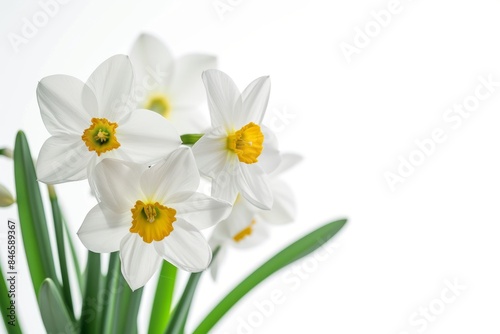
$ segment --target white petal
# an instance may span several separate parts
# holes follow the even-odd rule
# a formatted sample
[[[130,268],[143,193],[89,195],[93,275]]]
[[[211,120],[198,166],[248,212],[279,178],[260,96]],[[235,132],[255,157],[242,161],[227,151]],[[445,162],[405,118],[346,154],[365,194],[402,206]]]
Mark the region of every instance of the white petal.
[[[274,170],[271,174],[271,176],[276,176],[281,174],[296,166],[303,159],[300,155],[293,153],[285,153],[281,154],[281,162],[278,167],[278,168]]]
[[[148,93],[162,91],[169,86],[173,76],[173,66],[174,62],[171,53],[162,41],[152,35],[146,34],[141,34],[134,43],[130,53],[130,58],[134,70],[136,86],[134,95],[139,95],[139,91],[145,90]],[[140,103],[145,101],[136,101]],[[146,97],[150,94],[145,94]]]
[[[241,176],[237,178],[238,188],[245,199],[258,208],[265,210],[271,209],[273,202],[272,192],[269,184],[268,177],[258,165],[254,164],[251,165],[240,163]]]
[[[220,269],[221,263],[223,263],[227,253],[227,247],[221,246],[218,251],[216,255],[215,254],[209,266],[211,276],[214,281],[217,280],[218,274]]]
[[[36,170],[38,180],[45,183],[55,184],[64,182],[82,180],[87,178],[87,166],[91,160],[93,153],[89,151],[79,136],[61,135],[51,137],[43,144],[38,157]]]
[[[174,208],[177,212],[176,216],[185,220],[194,226],[198,229],[204,229],[215,225],[228,216],[231,211],[231,205],[227,202],[215,199],[202,193],[193,193],[190,197],[181,202],[177,203],[169,202],[168,206]]]
[[[213,178],[224,169],[224,167],[230,157],[227,147],[227,134],[221,126],[205,134],[193,145],[192,149],[199,169],[205,175]]]
[[[256,79],[248,85],[241,95],[243,106],[241,115],[238,120],[237,127],[241,127],[251,122],[258,124],[261,124],[263,118],[266,110],[269,98],[271,85],[269,76],[265,76]]]
[[[265,126],[261,125],[261,129],[264,136],[263,150],[258,158],[258,165],[268,174],[274,171],[280,164],[281,160],[281,156],[279,151],[277,138],[271,130]]]
[[[158,255],[152,243],[145,243],[137,233],[128,233],[122,240],[120,247],[120,253],[122,274],[132,290],[135,290],[145,285],[157,270],[161,263],[161,259]]]
[[[288,184],[280,180],[271,180],[271,187],[273,191],[273,198],[274,196],[273,207],[268,211],[264,210],[259,213],[259,216],[267,222],[273,224],[279,225],[289,223],[294,221],[296,216],[296,204],[292,189],[290,188]]]
[[[223,126],[229,130],[233,130],[235,116],[240,114],[242,107],[242,102],[239,90],[231,78],[223,72],[218,70],[208,70],[203,72],[202,78],[206,89],[212,124],[213,128]]]
[[[117,251],[120,249],[120,242],[129,232],[132,220],[130,211],[119,214],[113,212],[101,204],[98,204],[92,208],[85,218],[77,234],[86,248],[93,252],[102,253],[107,253]]]
[[[238,169],[231,166],[231,162],[226,164],[227,167],[214,178],[212,182],[212,186],[211,195],[215,198],[231,203],[235,202],[238,192],[238,182],[239,174]]]
[[[52,135],[63,134],[76,134],[81,136],[84,130],[89,127],[91,118],[97,116],[97,102],[95,97],[83,82],[73,77],[64,75],[53,75],[42,79],[37,86],[37,96],[43,122],[48,130]],[[87,91],[86,95],[83,91]]]
[[[203,112],[199,108],[176,107],[172,107],[172,108],[166,118],[173,124],[178,133],[183,134],[203,133],[206,129],[210,128],[210,124],[208,112]]]
[[[181,57],[175,61],[174,75],[171,86],[167,94],[172,98],[173,109],[182,108],[194,108],[199,106],[205,99],[205,92],[201,78],[202,78],[202,72],[209,69],[213,69],[217,67],[217,59],[215,56],[200,54],[189,54]]]
[[[103,202],[112,210],[119,213],[129,210],[133,208],[137,200],[145,198],[141,190],[139,181],[142,171],[142,167],[134,163],[111,159],[105,159],[96,165],[92,179],[96,188],[94,191],[99,200]]]
[[[175,149],[179,147],[181,143],[179,136],[171,123],[159,114],[148,110],[134,110],[127,120],[119,124],[116,131],[117,140],[121,145],[118,149],[123,159],[140,163],[153,163],[165,157]]]
[[[170,154],[167,159],[155,165],[148,170],[144,172],[141,178],[141,185],[142,189],[146,195],[161,203],[168,203],[177,193],[188,192],[192,193],[196,191],[200,182],[200,178],[192,152],[188,147],[181,147]]]
[[[128,57],[124,55],[115,55],[104,62],[92,73],[87,82],[87,84],[94,94],[97,100],[99,117],[107,118],[111,121],[118,121],[127,115],[131,110],[130,100],[133,83],[133,73],[132,66]]]
[[[177,267],[189,272],[199,272],[205,270],[210,263],[212,256],[211,250],[207,242],[203,236],[195,227],[179,218],[173,225],[174,229],[169,236],[158,242],[154,242],[155,249],[163,258]]]

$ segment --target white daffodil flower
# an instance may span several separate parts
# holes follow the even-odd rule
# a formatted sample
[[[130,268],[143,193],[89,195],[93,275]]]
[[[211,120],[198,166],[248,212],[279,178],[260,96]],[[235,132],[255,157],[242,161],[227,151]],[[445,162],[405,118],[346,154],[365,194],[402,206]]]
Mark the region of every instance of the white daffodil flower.
[[[273,207],[269,210],[261,210],[252,205],[239,195],[234,203],[232,213],[224,220],[217,225],[209,241],[212,250],[218,249],[218,253],[214,258],[210,266],[210,272],[213,279],[216,280],[221,265],[228,251],[231,247],[238,248],[249,248],[257,246],[263,243],[268,237],[268,225],[280,225],[290,223],[294,221],[296,214],[296,205],[292,190],[287,184],[278,178],[278,175],[287,170],[301,160],[299,156],[292,154],[284,154],[280,166],[271,175],[271,187],[273,192],[274,200]]]
[[[221,71],[215,70],[206,70],[202,77],[206,88],[212,124],[212,129],[200,138],[192,148],[199,168],[202,173],[212,179],[212,196],[234,203],[238,192],[254,206],[268,210],[272,207],[273,198],[267,175],[279,166],[280,160],[276,136],[269,129],[261,124],[268,102],[270,90],[270,77],[262,77],[253,81],[241,94],[231,78]]]
[[[167,47],[156,37],[146,34],[141,34],[133,45],[130,56],[136,78],[135,102],[138,108],[151,110],[157,112],[171,121],[180,134],[199,132],[208,127],[208,119],[204,121],[203,116],[199,111],[199,107],[205,100],[205,93],[200,79],[203,70],[217,68],[217,57],[204,54],[188,54],[175,60]]]
[[[150,163],[161,160],[180,145],[180,138],[172,125],[164,118],[147,110],[131,110],[128,106],[134,81],[132,66],[127,56],[116,55],[103,62],[92,74],[86,83],[68,75],[55,75],[43,78],[37,88],[37,96],[42,118],[47,129],[52,136],[44,143],[39,154],[37,165],[37,176],[39,181],[52,184],[85,179],[89,176],[97,163],[104,158],[113,158],[141,163]]]
[[[206,269],[211,260],[211,251],[207,242],[199,230],[213,226],[227,216],[231,208],[230,204],[196,192],[200,181],[200,176],[190,149],[183,146],[170,154],[166,160],[148,168],[137,164],[111,159],[105,159],[96,166],[95,191],[100,202],[88,214],[78,232],[79,237],[86,248],[94,252],[103,253],[120,251],[123,275],[133,291],[145,285],[159,267],[162,258],[179,268],[191,272],[198,272]]]

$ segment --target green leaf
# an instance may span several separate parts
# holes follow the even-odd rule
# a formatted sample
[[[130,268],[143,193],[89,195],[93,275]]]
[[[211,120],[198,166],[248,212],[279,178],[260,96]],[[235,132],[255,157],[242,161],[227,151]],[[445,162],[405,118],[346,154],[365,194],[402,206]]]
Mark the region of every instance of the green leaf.
[[[14,153],[14,165],[17,202],[22,236],[29,268],[34,289],[36,294],[45,278],[51,278],[53,282],[58,282],[57,279],[51,249],[51,245],[46,222],[45,214],[32,158],[26,138],[23,132],[19,131],[16,137]]]
[[[203,272],[199,272],[197,273],[192,273],[189,278],[188,282],[182,295],[177,305],[174,310],[168,326],[165,331],[165,334],[176,334],[183,333],[185,324],[186,323],[192,300],[197,286]]]
[[[72,318],[55,283],[48,277],[41,285],[38,296],[38,303],[43,322],[47,333],[76,333],[77,329],[76,324]]]
[[[126,326],[123,332],[125,334],[138,334],[137,324],[138,314],[141,301],[143,292],[143,288],[140,288],[132,292],[128,309],[126,321]]]
[[[84,276],[80,266],[78,258],[72,237],[70,234],[69,228],[66,221],[63,216],[62,218],[63,226],[66,239],[64,240],[68,241],[69,246],[71,254],[72,261],[77,275],[78,285],[81,294],[83,294],[84,284]]]
[[[16,302],[12,307],[11,300],[16,301],[13,297],[12,300],[9,291],[6,284],[7,280],[3,275],[3,271],[0,265],[0,305],[3,322],[8,334],[22,334],[22,330],[19,321],[18,317],[19,313],[19,307]],[[15,318],[10,318],[10,308],[15,307]],[[9,321],[14,321],[10,325]]]
[[[64,237],[62,217],[56,193],[54,188],[52,185],[48,185],[48,189],[51,205],[53,217],[54,227],[56,238],[60,269],[62,280],[62,291],[65,302],[70,313],[72,319],[75,319],[74,315],[72,297],[67,265]]]
[[[100,314],[102,306],[103,305],[99,291],[101,283],[101,261],[100,254],[88,251],[87,270],[85,293],[82,302],[82,309],[80,321],[80,333],[84,334],[89,333],[99,333],[100,318]]]
[[[174,290],[177,272],[177,268],[168,262],[167,261],[163,261],[162,267],[158,281],[151,314],[148,333],[151,334],[156,334],[163,333],[169,321]]]
[[[119,295],[119,285],[121,273],[120,270],[120,260],[118,252],[114,252],[110,254],[108,270],[106,277],[106,285],[107,299],[103,302],[106,302],[103,312],[101,328],[101,333],[107,334],[109,333],[113,333],[114,323],[113,319],[115,315],[115,310],[117,306],[117,302]]]
[[[279,270],[299,259],[311,253],[320,247],[334,236],[345,224],[348,221],[344,219],[329,223],[319,228],[290,245],[278,253],[251,274],[238,285],[225,297],[219,303],[196,328],[193,334],[207,333],[226,313],[230,309],[245,295],[264,280]]]

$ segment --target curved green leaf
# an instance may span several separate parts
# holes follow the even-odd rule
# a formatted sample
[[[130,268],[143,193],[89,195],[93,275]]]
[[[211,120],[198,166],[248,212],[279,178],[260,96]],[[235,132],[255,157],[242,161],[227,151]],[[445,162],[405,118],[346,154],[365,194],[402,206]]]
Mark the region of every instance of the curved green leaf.
[[[14,165],[17,202],[22,236],[29,268],[35,293],[37,293],[40,286],[46,278],[51,278],[53,282],[58,282],[57,279],[51,249],[51,245],[46,223],[45,214],[32,158],[29,148],[27,140],[23,132],[19,131],[16,137],[14,152]]]
[[[49,278],[43,281],[39,291],[38,298],[39,307],[43,322],[47,333],[77,333],[77,329],[76,324],[73,320],[61,295],[55,283]]]
[[[320,247],[334,236],[345,224],[348,220],[344,219],[329,223],[315,230],[287,247],[278,253],[251,274],[232,290],[207,316],[199,325],[192,334],[197,334],[207,333],[226,313],[231,308],[244,296],[256,286],[268,277],[279,270],[297,260],[311,253]]]

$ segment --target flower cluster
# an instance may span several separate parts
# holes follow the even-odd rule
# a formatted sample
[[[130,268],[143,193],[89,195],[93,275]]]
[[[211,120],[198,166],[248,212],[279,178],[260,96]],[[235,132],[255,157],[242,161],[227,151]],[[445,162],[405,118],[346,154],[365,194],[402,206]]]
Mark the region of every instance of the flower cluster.
[[[118,55],[111,57],[98,67],[85,83],[71,76],[57,75],[42,78],[36,90],[43,121],[51,136],[42,146],[37,163],[37,176],[40,181],[50,184],[87,179],[98,202],[87,215],[78,232],[79,239],[91,251],[101,253],[120,251],[123,276],[133,290],[141,287],[152,277],[163,259],[184,270],[194,272],[205,270],[211,263],[213,250],[219,247],[220,251],[211,269],[214,277],[229,243],[239,246],[258,244],[266,234],[261,222],[286,223],[293,220],[294,206],[289,188],[274,177],[297,160],[294,156],[280,156],[275,135],[262,124],[270,93],[270,80],[268,76],[256,79],[241,93],[228,75],[216,69],[216,58],[204,55],[189,55],[174,61],[167,49],[153,37],[143,34],[134,45],[130,56]],[[202,129],[197,124],[200,118],[196,113],[203,96],[204,83],[212,126],[190,147],[182,143],[180,133]],[[211,196],[199,192],[200,173],[211,181]],[[200,230],[214,226],[215,230],[209,244]]]

